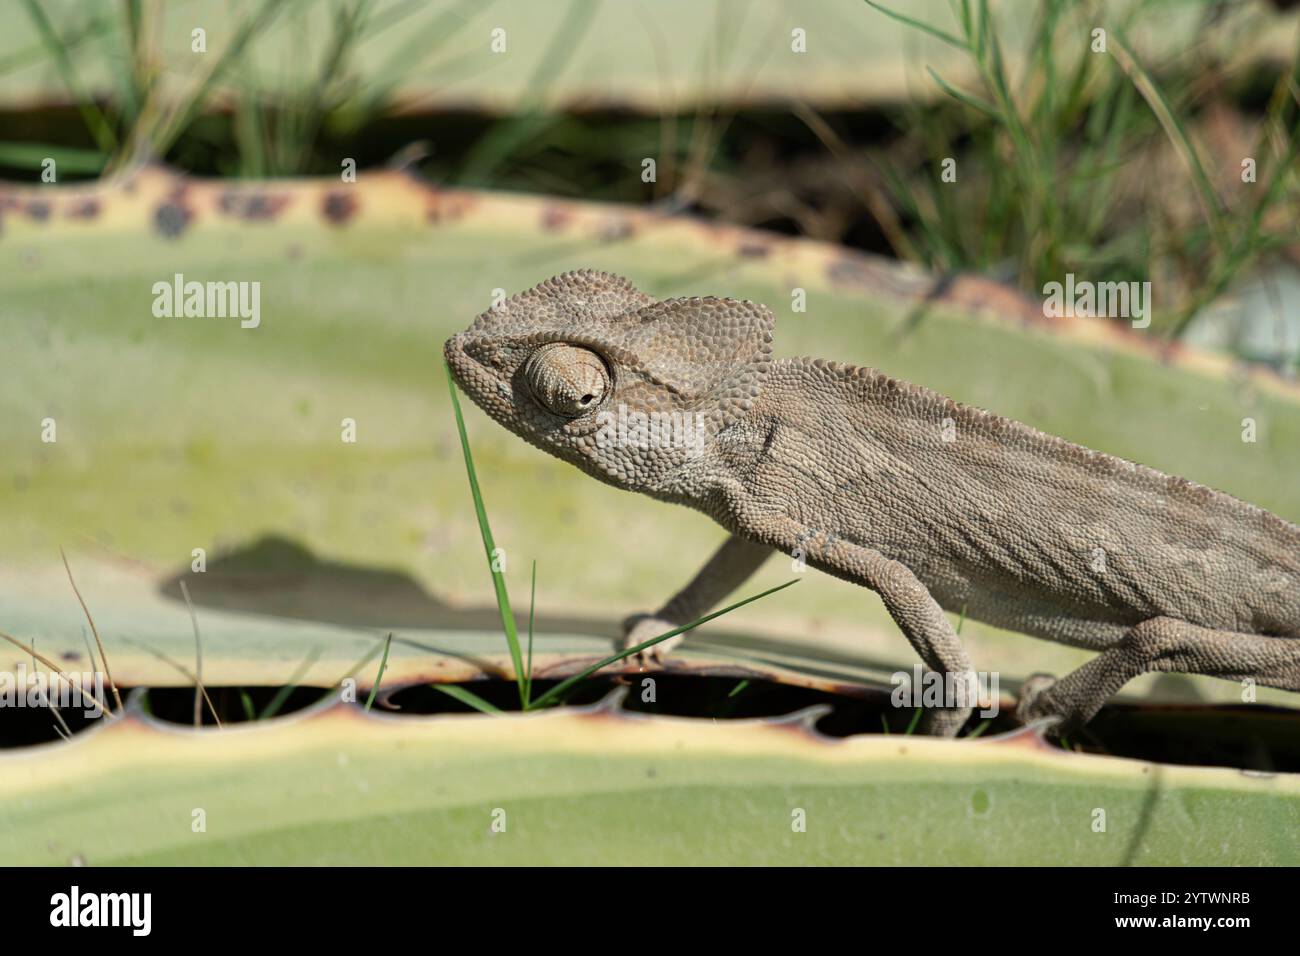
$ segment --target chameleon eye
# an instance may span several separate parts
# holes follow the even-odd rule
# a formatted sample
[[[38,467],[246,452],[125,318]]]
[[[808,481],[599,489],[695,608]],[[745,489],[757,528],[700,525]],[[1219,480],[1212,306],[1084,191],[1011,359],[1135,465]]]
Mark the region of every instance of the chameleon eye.
[[[561,343],[553,343],[540,348],[528,359],[524,369],[524,379],[531,394],[547,410],[562,417],[575,418],[600,405],[608,389],[609,374],[603,360],[594,351]]]

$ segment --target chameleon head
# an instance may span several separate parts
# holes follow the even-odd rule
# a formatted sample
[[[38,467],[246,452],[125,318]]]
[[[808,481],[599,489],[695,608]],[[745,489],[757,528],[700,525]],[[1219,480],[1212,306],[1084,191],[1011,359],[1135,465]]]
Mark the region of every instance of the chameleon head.
[[[616,275],[585,271],[559,275],[480,314],[467,330],[447,340],[443,353],[457,385],[485,412],[528,442],[612,484],[652,491],[665,485],[674,471],[703,451],[708,438],[747,409],[757,396],[770,362],[772,315],[765,307],[735,300],[708,298],[655,300]]]

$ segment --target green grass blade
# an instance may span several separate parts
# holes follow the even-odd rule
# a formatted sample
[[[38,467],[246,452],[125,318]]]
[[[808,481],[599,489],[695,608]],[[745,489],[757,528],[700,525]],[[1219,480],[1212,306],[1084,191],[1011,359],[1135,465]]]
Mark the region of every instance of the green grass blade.
[[[923,708],[916,708],[912,717],[904,733],[906,735],[912,735],[919,723],[923,712]]]
[[[79,149],[40,143],[12,143],[0,143],[0,165],[18,169],[41,170],[46,159],[52,159],[60,175],[67,173],[86,175],[98,174],[105,166],[108,159],[106,155],[95,150]]]
[[[322,694],[317,703],[329,699],[334,698],[343,687],[346,680],[350,678],[355,678],[357,674],[377,656],[382,653],[386,654],[388,645],[392,635],[380,640],[361,658],[328,690]]]
[[[399,82],[427,61],[431,53],[443,50],[467,24],[490,8],[496,0],[464,0],[460,3],[437,10],[431,20],[421,25],[406,23],[406,36],[401,45],[388,55],[384,64],[367,76],[359,77],[361,87],[349,101],[348,111],[361,118],[384,112]],[[426,0],[420,0],[410,8],[390,7],[370,17],[362,27],[367,39],[418,11],[423,12]],[[481,55],[476,54],[463,57],[465,62],[481,64]],[[448,63],[444,61],[443,69],[448,69]]]
[[[431,684],[432,688],[439,691],[456,700],[484,713],[492,715],[503,715],[502,711],[486,700],[470,691],[457,685]]]
[[[988,6],[986,0],[980,0],[977,7],[975,17],[975,36],[970,47],[971,51],[977,60],[981,60],[986,53],[988,36],[990,31]]]
[[[179,105],[176,111],[156,134],[151,146],[158,155],[164,155],[197,117],[227,71],[237,66],[243,67],[247,62],[245,50],[254,37],[262,34],[284,6],[276,0],[264,0],[255,12],[239,22],[230,40],[217,57],[207,73]]]
[[[281,687],[273,698],[262,711],[258,718],[260,720],[267,720],[275,716],[280,710],[319,656],[321,652],[320,647],[314,647],[308,654],[298,669],[287,684]]]
[[[988,102],[959,90],[944,81],[932,67],[926,66],[927,72],[946,93],[955,99],[982,112],[996,120],[1001,119],[1001,114],[995,106]]]
[[[535,559],[532,563],[531,578],[530,601],[527,635],[526,682],[524,700],[525,698],[525,709],[528,709],[528,702],[531,701],[532,685],[534,637],[536,580],[536,563]]]
[[[349,75],[350,60],[364,31],[364,25],[372,10],[370,0],[360,0],[352,5],[336,7],[332,23],[332,37],[319,66],[315,82],[311,84],[287,150],[292,166],[284,168],[284,172],[299,174],[316,140],[322,123],[329,110],[337,106],[340,98],[336,91],[336,78]]]
[[[488,564],[493,581],[500,618],[507,641],[519,690],[521,707],[528,707],[526,685],[527,676],[525,672],[514,617],[511,609],[503,572],[493,568],[495,546],[477,478],[455,383],[449,368],[444,361],[444,366],[473,501]]]
[[[86,42],[100,39],[114,30],[114,22],[110,16],[95,16],[73,28],[67,30],[60,39],[64,48],[71,52],[76,52]],[[34,43],[0,57],[0,77],[48,59],[49,51],[44,42],[39,40]]]
[[[948,44],[963,50],[968,50],[967,43],[961,39],[938,28],[908,16],[889,9],[871,0],[864,0],[867,4],[890,18],[919,30]]]
[[[365,706],[365,709],[368,713],[371,709],[387,666],[389,653],[391,646],[392,638],[392,634],[389,632],[384,645],[383,654],[377,674],[368,696]]]
[[[547,706],[559,700],[580,682],[608,665],[639,653],[645,649],[677,635],[693,629],[713,619],[798,583],[798,579],[794,579],[742,600],[720,610],[706,615],[688,624],[671,630],[604,659],[590,666],[561,682],[532,703],[533,708]]]
[[[557,117],[545,109],[545,99],[554,82],[572,60],[571,53],[581,42],[592,22],[598,6],[591,0],[570,0],[567,10],[528,81],[525,102],[517,108],[515,117],[498,122],[471,149],[462,166],[461,182],[475,184],[490,184],[499,166],[520,152],[522,148],[558,122]]]
[[[25,5],[47,51],[54,60],[61,80],[77,107],[99,150],[105,154],[113,154],[117,148],[117,138],[106,116],[98,107],[83,86],[69,55],[68,46],[58,35],[48,17],[37,0],[25,0]]]
[[[1119,38],[1112,38],[1114,57],[1148,104],[1161,126],[1192,174],[1196,190],[1196,195],[1219,248],[1224,249],[1227,245],[1221,203],[1197,152],[1184,126],[1151,76]]]

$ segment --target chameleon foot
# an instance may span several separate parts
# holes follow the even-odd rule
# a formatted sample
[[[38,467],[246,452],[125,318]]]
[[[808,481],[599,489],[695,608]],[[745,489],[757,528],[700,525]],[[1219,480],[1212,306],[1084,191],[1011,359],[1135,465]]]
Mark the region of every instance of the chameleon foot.
[[[972,711],[968,708],[927,708],[923,713],[918,729],[922,735],[954,738],[965,724]]]
[[[1054,723],[1059,725],[1059,716],[1052,708],[1049,692],[1057,684],[1057,679],[1052,675],[1037,673],[1028,677],[1022,685],[1017,699],[1016,716],[1021,723],[1026,724],[1046,718],[1058,718]],[[1049,733],[1059,732],[1059,728],[1055,726],[1049,728]]]
[[[628,649],[676,628],[680,624],[648,614],[634,614],[623,621],[623,637],[620,643],[621,649]],[[629,659],[643,665],[650,662],[660,664],[683,639],[684,635],[679,634],[643,650]]]

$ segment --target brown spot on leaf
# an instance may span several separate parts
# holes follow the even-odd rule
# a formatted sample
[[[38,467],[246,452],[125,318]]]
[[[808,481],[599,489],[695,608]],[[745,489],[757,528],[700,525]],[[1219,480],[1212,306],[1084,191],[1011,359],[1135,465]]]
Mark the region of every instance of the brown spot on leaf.
[[[768,244],[751,239],[741,240],[737,250],[739,256],[743,258],[765,258],[771,253],[771,246]]]
[[[322,205],[322,212],[327,222],[335,226],[343,226],[356,214],[359,204],[354,194],[349,191],[336,190],[325,194]]]
[[[557,205],[551,205],[543,208],[541,216],[541,229],[546,232],[560,232],[567,229],[574,217],[571,209]]]
[[[601,226],[600,233],[600,240],[607,242],[617,241],[629,238],[634,234],[635,230],[631,220],[625,217],[610,219]]]
[[[30,200],[26,206],[26,211],[30,218],[38,222],[46,222],[50,218],[51,210],[50,202],[43,200]]]
[[[473,205],[473,199],[465,194],[439,190],[432,188],[428,189],[429,199],[426,209],[426,220],[432,224],[454,221],[462,217],[466,211]]]
[[[289,202],[289,196],[282,194],[278,194],[262,191],[251,192],[231,189],[222,193],[218,202],[219,209],[224,213],[248,221],[267,221],[276,218],[285,209]]]
[[[75,202],[70,205],[66,214],[67,218],[77,220],[89,220],[98,216],[101,208],[99,199],[94,198],[87,198]]]
[[[157,209],[154,216],[155,228],[165,238],[172,239],[177,238],[185,231],[193,217],[192,212],[178,201],[168,200],[160,205]]]

